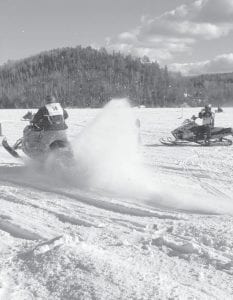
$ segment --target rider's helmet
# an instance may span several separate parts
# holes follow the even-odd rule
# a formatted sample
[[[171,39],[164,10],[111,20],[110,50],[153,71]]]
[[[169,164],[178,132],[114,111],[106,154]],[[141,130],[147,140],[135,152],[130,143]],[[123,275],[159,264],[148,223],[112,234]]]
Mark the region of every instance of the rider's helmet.
[[[205,111],[211,111],[211,106],[212,108],[211,104],[206,104],[205,107]]]
[[[46,103],[55,103],[56,102],[56,98],[52,95],[47,95],[45,99],[46,101]]]

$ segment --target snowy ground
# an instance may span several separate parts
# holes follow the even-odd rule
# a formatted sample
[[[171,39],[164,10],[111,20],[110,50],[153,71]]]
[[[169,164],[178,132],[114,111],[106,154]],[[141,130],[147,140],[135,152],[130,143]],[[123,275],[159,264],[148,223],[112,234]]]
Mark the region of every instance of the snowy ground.
[[[14,160],[0,145],[0,299],[8,300],[49,299],[183,299],[233,299],[233,293],[233,176],[233,147],[166,147],[160,145],[159,138],[165,136],[183,120],[197,113],[198,109],[185,108],[182,115],[182,109],[142,109],[120,110],[117,114],[112,106],[102,111],[85,109],[81,110],[70,110],[69,127],[69,136],[75,150],[78,166],[69,167],[61,174],[55,169],[44,170],[27,162]],[[25,123],[19,120],[26,111],[18,110],[0,110],[0,117],[4,133],[12,143],[20,136]],[[232,119],[233,108],[216,115],[216,124],[220,126],[233,126]],[[136,117],[140,118],[142,146],[138,147],[134,142],[135,133],[130,124]]]

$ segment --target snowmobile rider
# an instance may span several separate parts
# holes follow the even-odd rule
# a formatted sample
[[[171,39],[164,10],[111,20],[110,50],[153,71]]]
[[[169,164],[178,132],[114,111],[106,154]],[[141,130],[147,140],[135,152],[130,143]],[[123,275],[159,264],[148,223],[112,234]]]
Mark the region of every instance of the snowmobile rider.
[[[35,130],[53,131],[64,130],[68,128],[64,120],[68,118],[68,114],[67,112],[56,99],[53,95],[47,95],[45,99],[46,104],[40,108],[36,114],[34,116],[31,122]]]
[[[215,127],[214,126],[214,114],[211,110],[211,105],[209,104],[207,105],[205,105],[204,109],[201,110],[201,112],[199,112],[198,116],[201,120],[202,118],[202,125],[209,126],[211,128]]]
[[[202,122],[202,126],[208,126],[212,128],[214,127],[214,114],[211,110],[211,105],[209,104],[210,105],[205,105],[205,107],[199,112],[198,117],[194,115],[190,119],[194,121],[199,118],[203,120]]]
[[[214,114],[211,110],[211,106],[209,103],[208,105],[204,105],[206,106],[199,112],[198,116],[201,120],[202,118],[202,126],[199,126],[199,130],[203,132],[204,133],[206,137],[206,141],[208,142],[211,137],[211,130],[214,126],[214,119],[215,115]]]

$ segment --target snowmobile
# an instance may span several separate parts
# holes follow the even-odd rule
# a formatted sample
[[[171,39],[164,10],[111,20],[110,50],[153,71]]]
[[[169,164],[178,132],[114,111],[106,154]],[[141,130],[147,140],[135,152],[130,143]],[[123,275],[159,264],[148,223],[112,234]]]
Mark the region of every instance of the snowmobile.
[[[2,142],[3,147],[15,158],[19,158],[21,157],[18,150],[22,150],[27,156],[35,160],[42,161],[47,159],[51,153],[56,154],[57,157],[68,158],[72,157],[72,150],[69,142],[67,138],[66,132],[65,130],[53,131],[45,131],[38,128],[31,122],[33,115],[28,115],[31,117],[27,118],[24,115],[23,120],[31,123],[25,127],[23,131],[23,137],[17,140],[13,146],[10,146],[6,138],[3,139]]]
[[[215,111],[216,113],[220,113],[224,111],[223,110],[219,105],[218,107]]]
[[[167,138],[161,138],[160,141],[162,144],[170,146],[176,146],[195,145],[193,144],[204,146],[215,146],[213,145],[227,146],[232,145],[232,140],[226,137],[233,135],[233,129],[229,127],[227,128],[219,127],[215,127],[211,128],[206,125],[199,125],[195,122],[195,118],[187,119],[182,123],[183,124],[171,132],[174,138],[169,137]]]

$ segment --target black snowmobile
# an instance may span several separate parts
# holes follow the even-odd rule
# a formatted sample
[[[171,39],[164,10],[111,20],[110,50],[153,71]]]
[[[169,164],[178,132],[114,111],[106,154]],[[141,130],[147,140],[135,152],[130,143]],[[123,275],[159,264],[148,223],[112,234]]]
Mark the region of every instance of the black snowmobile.
[[[46,160],[48,156],[52,153],[56,153],[57,157],[63,157],[61,158],[67,157],[69,158],[73,156],[71,147],[66,134],[66,130],[52,131],[46,131],[36,128],[31,122],[33,115],[29,114],[29,116],[27,119],[27,113],[23,118],[24,121],[28,121],[31,123],[25,127],[23,131],[23,137],[17,140],[13,146],[9,145],[5,137],[2,141],[2,145],[13,157],[20,158],[20,153],[19,155],[18,150],[22,150],[27,156],[38,161],[42,161]]]
[[[176,146],[192,145],[194,144],[204,146],[211,146],[218,145],[227,146],[232,145],[232,140],[226,137],[233,135],[233,129],[229,127],[227,128],[219,127],[215,127],[211,128],[207,125],[199,125],[192,119],[188,119],[181,123],[183,124],[171,132],[174,138],[168,137],[170,138],[161,138],[160,141],[163,145]]]
[[[219,105],[218,107],[215,111],[216,113],[220,113],[224,111],[223,110]]]

